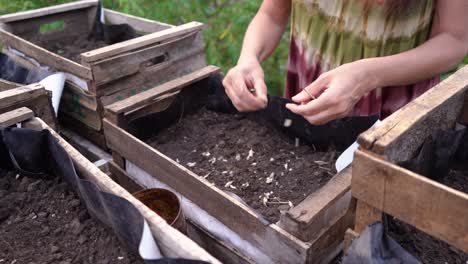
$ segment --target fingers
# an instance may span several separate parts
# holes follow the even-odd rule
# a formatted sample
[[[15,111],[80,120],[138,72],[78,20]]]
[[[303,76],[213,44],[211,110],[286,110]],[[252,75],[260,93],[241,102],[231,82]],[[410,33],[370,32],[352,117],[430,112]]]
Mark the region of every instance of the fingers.
[[[325,97],[320,97],[315,100],[309,101],[308,103],[302,104],[298,104],[290,103],[286,104],[286,108],[297,114],[304,116],[309,116],[317,114],[322,111],[325,111],[328,107],[328,103]]]
[[[314,99],[314,98],[318,98],[321,92],[326,89],[327,82],[328,78],[324,77],[318,78],[318,79],[307,86],[299,93],[293,97],[292,98],[293,101],[299,104],[303,104],[308,102]]]
[[[267,107],[267,90],[266,85],[263,78],[259,77],[248,79],[245,76],[234,69],[229,71],[223,81],[226,93],[238,111],[255,111]],[[253,87],[254,92],[249,91]]]

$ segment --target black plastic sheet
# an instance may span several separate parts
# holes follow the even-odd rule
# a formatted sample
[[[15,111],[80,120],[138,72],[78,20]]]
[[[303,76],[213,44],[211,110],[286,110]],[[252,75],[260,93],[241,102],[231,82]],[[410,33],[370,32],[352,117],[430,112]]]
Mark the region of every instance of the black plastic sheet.
[[[401,166],[412,171],[438,181],[442,180],[448,173],[453,164],[459,162],[468,162],[468,135],[466,126],[456,130],[439,130],[435,132],[429,137],[424,142],[416,157],[410,160],[401,162],[398,164]]]
[[[367,226],[360,236],[353,242],[348,250],[348,253],[343,258],[342,264],[417,264],[421,263],[417,259],[410,254],[386,233],[384,226],[380,221],[371,225]]]

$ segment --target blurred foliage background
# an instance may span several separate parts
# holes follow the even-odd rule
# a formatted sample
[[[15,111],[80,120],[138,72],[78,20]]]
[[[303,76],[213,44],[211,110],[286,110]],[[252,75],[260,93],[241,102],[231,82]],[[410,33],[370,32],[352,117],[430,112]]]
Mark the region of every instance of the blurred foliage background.
[[[257,0],[141,0],[103,0],[104,7],[130,14],[176,25],[192,21],[198,21],[205,24],[204,35],[208,63],[220,66],[224,72],[236,64],[241,47],[244,33],[250,21],[254,16],[262,1]],[[266,80],[270,93],[278,95],[282,94],[285,81],[288,50],[289,32],[286,32],[280,44],[274,53],[263,65]],[[0,0],[0,14],[3,14],[69,2],[72,0]],[[456,68],[460,68],[468,62],[468,56],[466,56],[463,63]],[[457,69],[453,70],[443,75],[443,79],[452,73]]]
[[[261,0],[146,0],[103,0],[104,7],[126,13],[171,24],[177,25],[193,21],[198,21],[205,24],[203,31],[208,63],[221,67],[222,71],[226,72],[236,64],[242,44],[244,32],[262,2]],[[284,39],[274,53],[263,65],[267,85],[272,94],[281,95],[284,87],[288,49],[289,31],[283,35]],[[0,0],[0,14],[3,14],[69,2],[71,0]]]

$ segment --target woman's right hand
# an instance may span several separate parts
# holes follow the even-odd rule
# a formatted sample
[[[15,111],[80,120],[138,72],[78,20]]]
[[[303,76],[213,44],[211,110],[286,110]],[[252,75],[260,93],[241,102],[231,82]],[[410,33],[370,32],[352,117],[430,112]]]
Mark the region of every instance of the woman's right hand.
[[[264,79],[264,73],[259,62],[256,60],[250,60],[252,61],[240,62],[233,68],[229,70],[223,81],[223,83],[226,93],[231,100],[236,109],[241,112],[255,111],[266,108],[268,102],[267,95],[267,88]]]

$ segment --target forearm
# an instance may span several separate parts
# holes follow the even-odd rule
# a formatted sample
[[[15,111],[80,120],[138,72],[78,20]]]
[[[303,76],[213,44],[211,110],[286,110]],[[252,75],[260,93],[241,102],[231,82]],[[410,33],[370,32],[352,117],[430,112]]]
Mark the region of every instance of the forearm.
[[[373,88],[387,86],[407,85],[431,78],[447,71],[456,66],[463,58],[467,51],[467,43],[457,39],[446,33],[442,33],[432,38],[418,47],[405,52],[390,56],[366,59],[368,65],[369,77],[373,83]]]
[[[274,50],[278,44],[286,28],[289,19],[290,9],[290,1],[279,0],[271,1],[265,0],[259,11],[249,25],[246,31],[241,52],[239,59],[239,62],[255,59],[261,62],[267,58]]]

